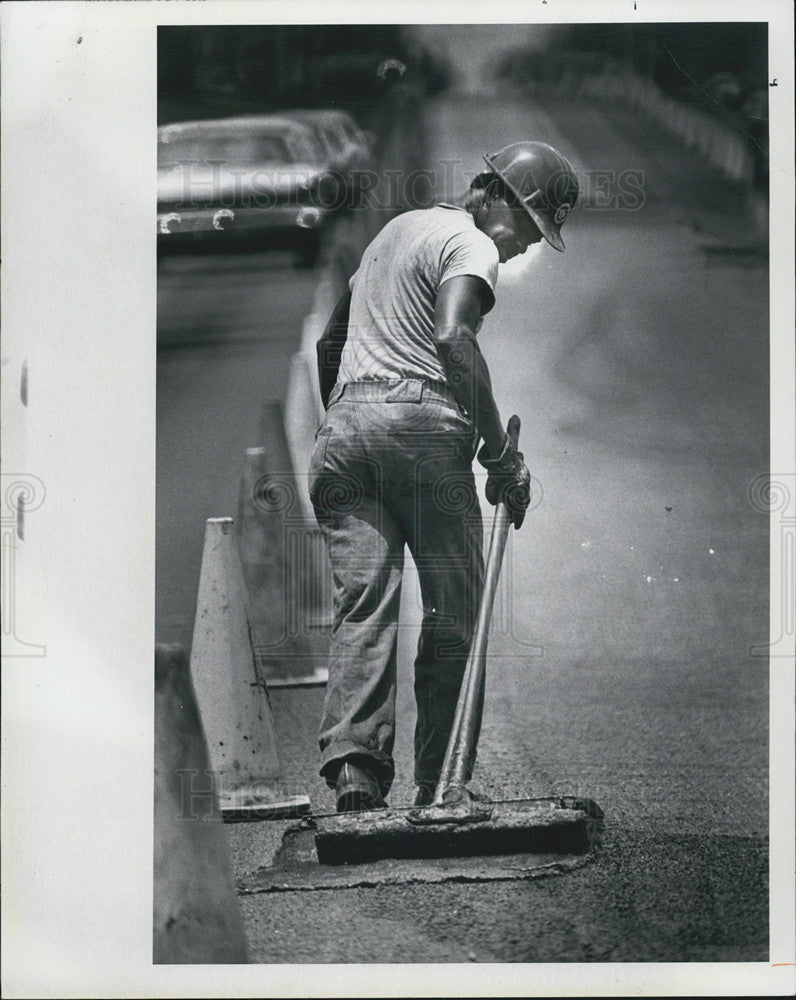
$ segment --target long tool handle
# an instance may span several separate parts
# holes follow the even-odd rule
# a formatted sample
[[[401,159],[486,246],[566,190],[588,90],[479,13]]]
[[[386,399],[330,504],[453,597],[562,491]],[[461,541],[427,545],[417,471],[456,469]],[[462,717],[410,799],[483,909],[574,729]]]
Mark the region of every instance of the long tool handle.
[[[477,741],[477,733],[483,706],[483,694],[488,636],[492,610],[508,533],[512,520],[507,505],[501,500],[497,505],[492,527],[485,573],[483,593],[475,625],[473,639],[465,669],[450,736],[435,795],[434,804],[441,805],[445,791],[449,786],[466,784]],[[520,424],[519,417],[513,416],[509,422],[507,431],[515,447],[517,446]]]

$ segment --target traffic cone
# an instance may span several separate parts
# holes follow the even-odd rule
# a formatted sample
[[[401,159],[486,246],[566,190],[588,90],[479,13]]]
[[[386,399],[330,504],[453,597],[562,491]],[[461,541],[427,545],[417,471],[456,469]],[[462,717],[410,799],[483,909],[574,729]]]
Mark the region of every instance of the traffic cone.
[[[233,881],[232,867],[213,782],[205,739],[192,686],[188,658],[183,647],[178,645],[155,646],[155,727],[153,957],[155,963],[247,963],[243,923]]]
[[[307,631],[315,623],[322,571],[328,568],[320,562],[321,541],[313,515],[311,523],[302,509],[298,494],[306,485],[306,477],[294,475],[279,401],[268,401],[263,405],[260,436],[263,447],[246,449],[239,503],[239,544],[252,617],[252,632],[260,670],[271,687],[325,684],[328,677],[326,658],[312,658]]]
[[[304,793],[289,793],[281,783],[276,740],[266,682],[258,670],[252,642],[245,582],[240,559],[233,536],[232,518],[212,518],[207,521],[190,663],[198,705],[205,729],[212,768],[216,776],[221,812],[225,819],[281,818],[309,812],[309,797]]]

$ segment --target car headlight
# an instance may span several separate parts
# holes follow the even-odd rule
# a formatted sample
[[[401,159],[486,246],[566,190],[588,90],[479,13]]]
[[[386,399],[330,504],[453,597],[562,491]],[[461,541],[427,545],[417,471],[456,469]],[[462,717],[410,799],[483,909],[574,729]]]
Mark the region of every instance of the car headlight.
[[[303,206],[300,210],[297,216],[296,222],[299,227],[309,229],[317,227],[321,220],[321,212],[316,206]]]
[[[234,219],[234,212],[226,208],[224,208],[217,211],[214,215],[212,221],[213,228],[216,230],[222,230],[226,227],[222,224],[226,221],[232,222]]]
[[[175,212],[171,212],[161,217],[159,225],[159,229],[160,233],[166,235],[172,233],[171,225],[178,226],[182,221],[181,216]]]

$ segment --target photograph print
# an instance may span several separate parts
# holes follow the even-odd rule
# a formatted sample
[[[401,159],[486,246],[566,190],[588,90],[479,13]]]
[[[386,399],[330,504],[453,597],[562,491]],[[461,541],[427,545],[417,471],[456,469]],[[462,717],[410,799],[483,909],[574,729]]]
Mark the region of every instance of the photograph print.
[[[157,32],[157,216],[150,221],[157,254],[154,963],[769,963],[769,619],[770,526],[795,485],[770,473],[768,22],[160,25]]]

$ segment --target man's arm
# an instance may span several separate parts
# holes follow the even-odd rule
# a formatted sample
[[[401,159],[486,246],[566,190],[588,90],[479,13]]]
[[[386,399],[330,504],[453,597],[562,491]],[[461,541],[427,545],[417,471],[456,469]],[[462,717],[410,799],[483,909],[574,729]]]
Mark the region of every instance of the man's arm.
[[[494,399],[488,370],[477,343],[475,332],[483,311],[484,296],[489,295],[488,286],[478,277],[458,276],[443,282],[438,292],[435,314],[435,342],[451,389],[456,399],[472,416],[484,443],[476,457],[489,473],[485,489],[487,500],[494,505],[503,500],[508,506],[515,529],[522,525],[530,500],[530,476],[522,454],[503,429]]]
[[[472,276],[457,276],[443,282],[439,289],[436,301],[434,339],[450,388],[457,401],[471,416],[486,446],[486,453],[493,458],[500,456],[506,443],[506,436],[493,395],[489,371],[478,345],[475,332],[483,311],[484,297],[488,292],[482,279]]]
[[[328,407],[328,400],[336,381],[343,349],[347,338],[351,296],[350,290],[346,290],[335,307],[324,331],[316,346],[319,383],[324,408]]]

